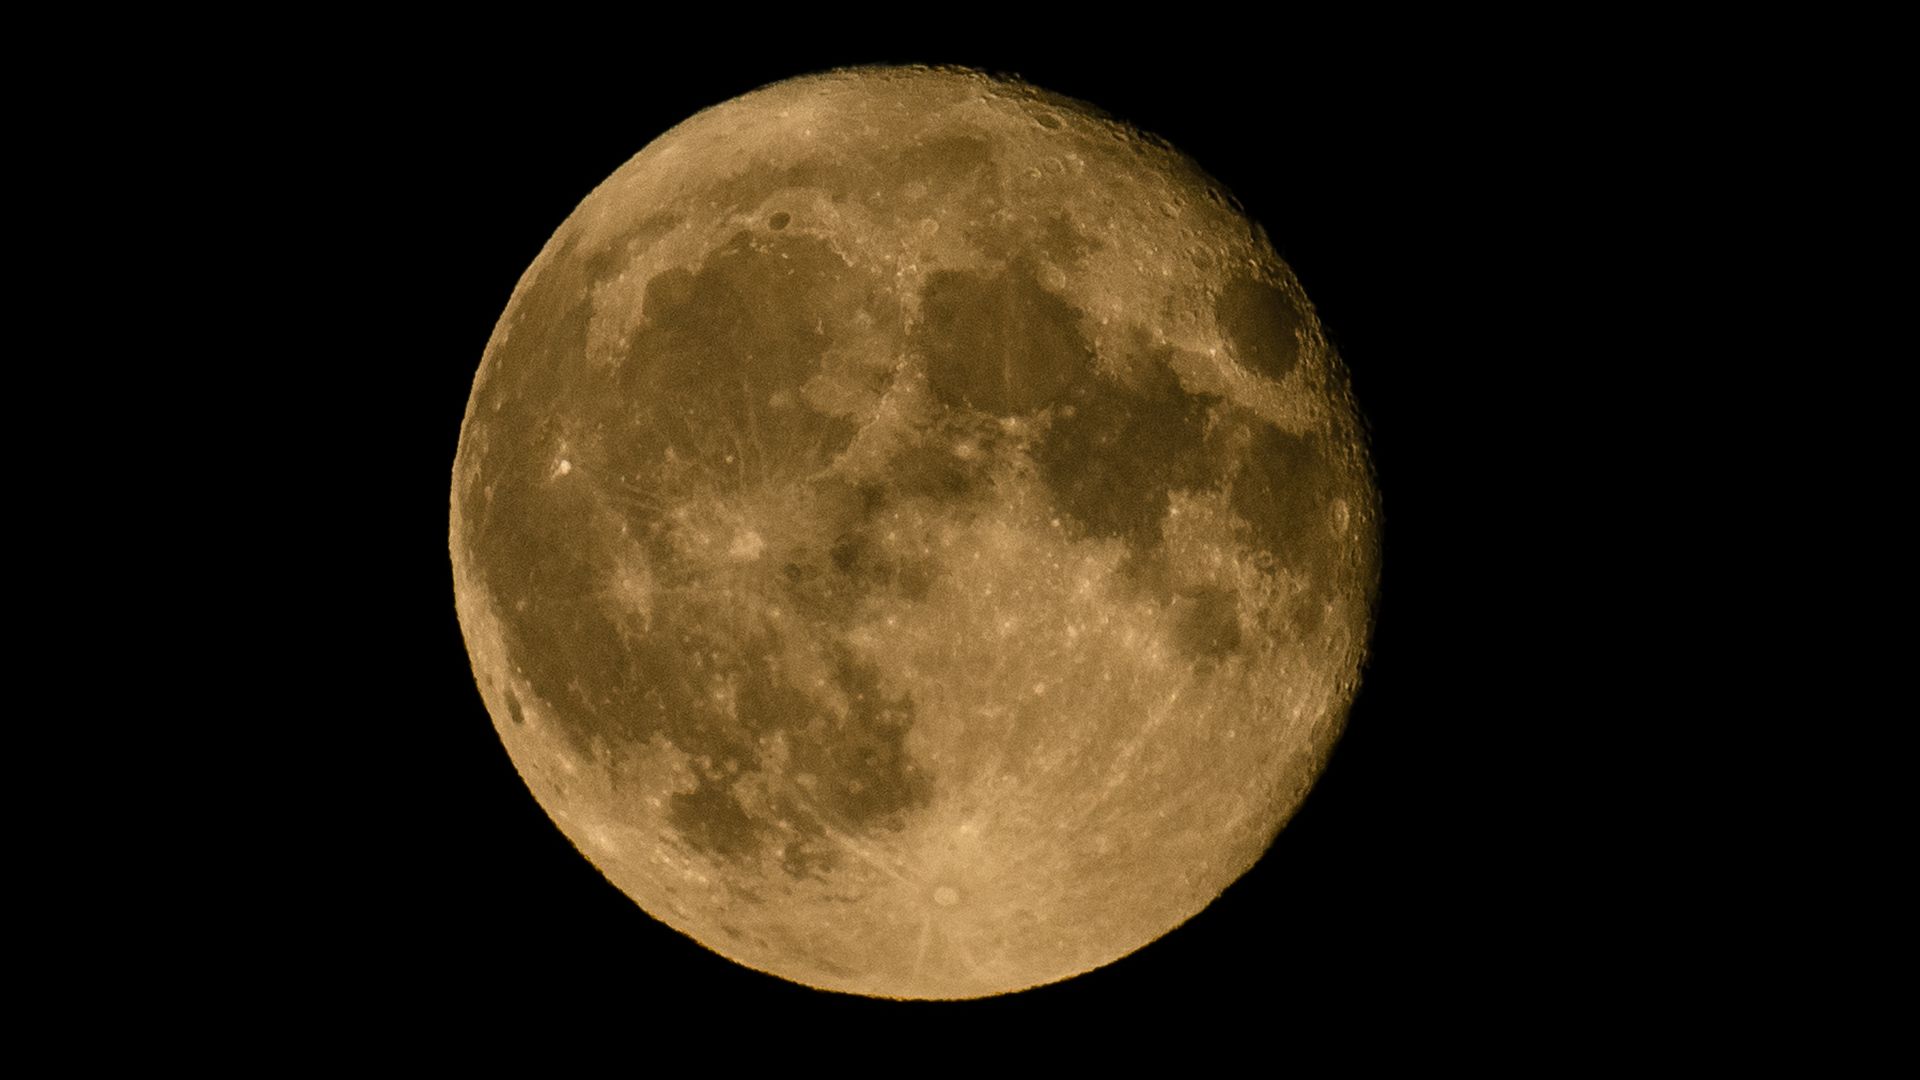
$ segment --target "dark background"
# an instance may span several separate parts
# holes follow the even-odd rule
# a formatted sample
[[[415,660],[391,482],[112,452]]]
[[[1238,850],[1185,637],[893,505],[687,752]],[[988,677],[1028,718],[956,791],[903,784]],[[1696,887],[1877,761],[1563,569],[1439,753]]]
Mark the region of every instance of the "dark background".
[[[303,680],[341,737],[316,759],[317,856],[299,870],[303,885],[262,902],[301,943],[291,975],[319,986],[347,982],[384,1009],[420,1002],[584,1002],[667,1020],[768,1010],[879,1023],[1022,1016],[1065,1026],[1152,1015],[1161,1024],[1273,1024],[1299,1010],[1395,1009],[1435,1016],[1547,1011],[1586,976],[1601,926],[1557,788],[1568,773],[1592,688],[1561,675],[1576,646],[1549,613],[1586,602],[1585,575],[1558,543],[1584,526],[1562,503],[1584,480],[1556,431],[1575,417],[1592,370],[1583,323],[1566,315],[1587,287],[1570,254],[1604,235],[1609,133],[1594,102],[1606,89],[1556,75],[1557,57],[1353,49],[1329,56],[1311,39],[1264,28],[1199,49],[1165,48],[1145,33],[1122,48],[907,47],[745,51],[690,47],[681,59],[594,40],[435,58],[362,56],[317,76],[288,115],[317,150],[284,166],[309,173],[311,241],[320,251],[336,361],[317,380],[343,406],[331,433],[355,467],[328,489],[338,562],[354,569],[331,598],[327,672]],[[494,321],[547,237],[598,182],[657,135],[699,109],[784,77],[858,61],[955,63],[1018,74],[1166,137],[1237,194],[1295,271],[1348,366],[1369,429],[1384,502],[1384,574],[1372,656],[1331,767],[1262,862],[1186,926],[1106,969],[1028,993],[958,1005],[901,1005],[813,992],[723,960],[643,914],[572,849],[517,778],[477,694],[455,616],[446,541],[450,471],[468,391]]]

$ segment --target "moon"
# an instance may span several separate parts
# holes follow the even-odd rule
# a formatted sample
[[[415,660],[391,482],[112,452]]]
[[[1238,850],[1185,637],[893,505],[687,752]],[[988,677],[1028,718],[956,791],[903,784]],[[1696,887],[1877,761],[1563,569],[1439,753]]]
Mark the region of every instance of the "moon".
[[[1339,736],[1360,676],[1378,581],[1379,500],[1346,373],[1297,281],[1264,233],[1194,161],[1093,107],[1014,80],[962,69],[857,68],[782,81],[701,112],[650,143],[581,202],[525,272],[490,338],[469,398],[452,475],[450,547],[456,606],[480,692],[512,761],[540,804],[583,855],[646,912],[734,962],[819,989],[889,998],[970,999],[1044,985],[1110,964],[1180,926],[1254,864],[1305,796]]]

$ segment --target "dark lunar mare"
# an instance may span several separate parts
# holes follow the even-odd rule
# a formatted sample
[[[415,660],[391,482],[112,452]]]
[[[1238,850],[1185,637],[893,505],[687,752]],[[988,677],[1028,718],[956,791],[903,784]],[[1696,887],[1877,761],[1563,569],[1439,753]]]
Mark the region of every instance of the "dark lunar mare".
[[[886,293],[816,238],[785,232],[769,220],[763,233],[740,232],[695,268],[663,270],[645,284],[643,321],[615,365],[588,363],[592,290],[618,272],[626,243],[583,254],[568,240],[521,297],[518,318],[474,404],[490,428],[462,496],[470,507],[464,540],[504,617],[510,656],[575,751],[615,759],[662,739],[688,758],[694,783],[670,799],[669,819],[687,844],[719,859],[775,853],[791,873],[816,873],[831,865],[827,829],[862,832],[889,827],[930,797],[930,785],[903,750],[914,707],[840,643],[860,596],[878,588],[922,589],[930,571],[880,559],[869,534],[890,501],[922,492],[949,498],[970,484],[965,468],[926,449],[906,455],[899,491],[861,492],[819,475],[857,431],[852,421],[807,407],[799,393],[861,310],[898,325]],[[832,541],[789,552],[785,565],[742,586],[804,615],[804,625],[788,629],[742,619],[740,598],[717,591],[709,568],[688,564],[670,541],[664,511],[677,495],[725,496],[755,488],[806,491],[816,520],[794,528]],[[602,583],[623,556],[621,545],[637,545],[652,575],[652,607],[643,621],[611,602]],[[829,674],[828,685],[801,687],[782,663],[798,648]],[[785,750],[776,770],[768,757],[776,734]],[[554,459],[565,453],[571,469],[557,479]]]

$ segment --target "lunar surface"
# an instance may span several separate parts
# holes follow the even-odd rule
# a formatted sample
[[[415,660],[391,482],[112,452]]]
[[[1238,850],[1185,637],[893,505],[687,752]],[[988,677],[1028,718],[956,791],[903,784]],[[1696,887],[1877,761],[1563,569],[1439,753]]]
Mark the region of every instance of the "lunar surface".
[[[1377,575],[1377,499],[1345,373],[1293,275],[1218,185],[1179,152],[1084,105],[1017,82],[959,70],[873,68],[791,79],[706,110],[659,137],[597,188],[559,228],[521,280],[489,343],[471,393],[452,477],[451,553],[457,606],[481,693],[520,775],[566,837],[643,910],[736,962],[817,988],[889,998],[966,998],[1025,989],[1092,970],[1144,946],[1193,916],[1260,858],[1327,760],[1357,685]]]

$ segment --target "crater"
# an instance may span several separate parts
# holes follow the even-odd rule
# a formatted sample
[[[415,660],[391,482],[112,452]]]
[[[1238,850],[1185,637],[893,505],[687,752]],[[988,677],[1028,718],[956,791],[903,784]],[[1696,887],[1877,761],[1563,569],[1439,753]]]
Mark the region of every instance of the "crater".
[[[1239,361],[1250,369],[1275,381],[1283,379],[1297,365],[1302,318],[1290,297],[1279,287],[1244,277],[1234,280],[1217,298],[1215,308],[1216,320]]]

